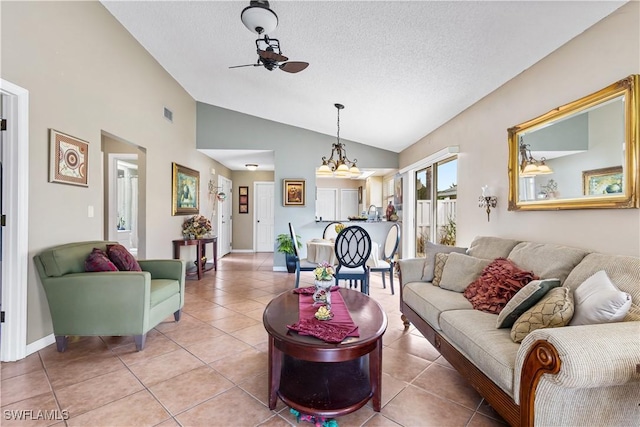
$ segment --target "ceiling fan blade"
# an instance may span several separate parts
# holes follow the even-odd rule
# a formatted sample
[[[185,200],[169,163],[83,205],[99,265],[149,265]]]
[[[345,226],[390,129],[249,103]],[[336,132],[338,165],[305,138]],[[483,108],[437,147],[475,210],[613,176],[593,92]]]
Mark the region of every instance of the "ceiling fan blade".
[[[288,60],[289,59],[285,56],[275,52],[271,51],[258,50],[258,53],[261,58],[264,59],[271,61],[279,62],[283,62]]]
[[[255,64],[249,64],[243,65],[231,66],[229,67],[230,69],[233,68],[250,67],[252,66],[254,67],[263,65],[258,63],[257,63]]]
[[[310,63],[304,62],[291,61],[280,65],[279,68],[284,71],[290,73],[296,73],[301,71],[307,68],[309,64]]]

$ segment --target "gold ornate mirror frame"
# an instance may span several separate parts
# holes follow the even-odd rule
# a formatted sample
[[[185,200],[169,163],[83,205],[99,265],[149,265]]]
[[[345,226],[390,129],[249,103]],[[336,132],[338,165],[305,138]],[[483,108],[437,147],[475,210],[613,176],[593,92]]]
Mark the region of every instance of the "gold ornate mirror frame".
[[[632,75],[599,91],[578,100],[557,108],[539,117],[508,129],[509,141],[509,210],[543,210],[609,208],[640,208],[640,172],[639,87],[639,75]],[[608,121],[614,123],[612,135],[618,132],[622,141],[607,143],[608,130],[598,132],[589,121],[592,114],[600,114],[590,120],[595,123],[605,121],[600,117],[610,117],[602,113],[616,108],[620,110],[624,117],[611,117]],[[581,140],[581,149],[572,148],[564,150],[559,146],[572,139]],[[598,140],[599,147],[594,149],[591,139]],[[581,126],[573,126],[574,121],[581,121]],[[578,138],[574,133],[584,134],[584,138]],[[591,149],[591,157],[587,157]]]

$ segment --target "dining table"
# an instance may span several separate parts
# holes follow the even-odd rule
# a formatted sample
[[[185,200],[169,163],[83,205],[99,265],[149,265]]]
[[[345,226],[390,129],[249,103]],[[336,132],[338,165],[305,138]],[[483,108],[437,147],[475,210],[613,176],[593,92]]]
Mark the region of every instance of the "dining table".
[[[307,241],[307,261],[319,264],[323,262],[327,262],[332,265],[338,265],[338,261],[335,252],[335,239],[325,239],[317,238]],[[371,253],[366,264],[370,267],[374,267],[378,266],[379,256],[379,245],[375,242],[371,241]]]

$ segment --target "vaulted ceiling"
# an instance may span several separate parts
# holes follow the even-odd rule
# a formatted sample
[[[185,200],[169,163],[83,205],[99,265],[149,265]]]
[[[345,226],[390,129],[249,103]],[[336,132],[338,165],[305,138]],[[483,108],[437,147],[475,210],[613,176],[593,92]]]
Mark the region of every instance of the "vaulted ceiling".
[[[250,3],[246,1],[101,1],[114,16],[185,89],[195,100],[271,120],[331,135],[336,133],[336,102],[346,105],[341,114],[341,137],[380,148],[400,152],[626,3],[622,1],[272,1],[269,6],[279,16],[279,25],[269,36],[280,40],[282,53],[293,60],[310,62],[309,68],[296,74],[259,67],[229,68],[230,66],[255,63],[257,59],[255,43],[256,35],[245,28],[240,19],[241,12]]]

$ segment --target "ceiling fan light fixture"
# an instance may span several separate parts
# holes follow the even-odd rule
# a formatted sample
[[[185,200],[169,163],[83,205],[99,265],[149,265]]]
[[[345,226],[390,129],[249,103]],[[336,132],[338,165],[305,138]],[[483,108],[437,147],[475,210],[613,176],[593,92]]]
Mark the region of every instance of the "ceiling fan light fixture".
[[[246,169],[250,170],[248,171],[253,171],[257,170],[258,166],[257,164],[245,164]]]
[[[249,6],[244,9],[241,13],[241,21],[249,30],[257,34],[270,33],[274,31],[278,24],[278,18],[275,12],[269,8],[269,2],[265,0],[252,0]]]

